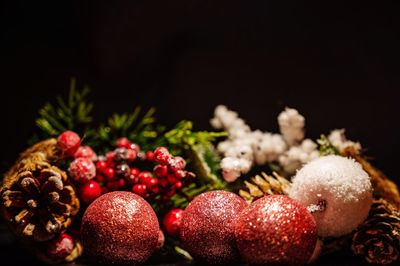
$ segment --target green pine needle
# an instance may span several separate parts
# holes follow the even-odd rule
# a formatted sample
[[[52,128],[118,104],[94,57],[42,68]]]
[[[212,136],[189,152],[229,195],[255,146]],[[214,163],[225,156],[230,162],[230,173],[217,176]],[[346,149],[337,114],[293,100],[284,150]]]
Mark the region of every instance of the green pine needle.
[[[334,155],[341,155],[339,151],[329,140],[326,136],[322,134],[320,137],[321,138],[317,140],[317,142],[319,145],[319,149],[321,156]]]
[[[87,125],[92,122],[91,112],[93,108],[93,104],[87,102],[87,96],[90,90],[86,86],[80,91],[76,89],[76,79],[72,77],[70,84],[70,89],[67,102],[59,96],[56,99],[56,104],[46,103],[39,111],[39,116],[36,121],[36,124],[42,133],[43,137],[49,137],[58,135],[66,130],[73,130],[79,132],[83,132]]]

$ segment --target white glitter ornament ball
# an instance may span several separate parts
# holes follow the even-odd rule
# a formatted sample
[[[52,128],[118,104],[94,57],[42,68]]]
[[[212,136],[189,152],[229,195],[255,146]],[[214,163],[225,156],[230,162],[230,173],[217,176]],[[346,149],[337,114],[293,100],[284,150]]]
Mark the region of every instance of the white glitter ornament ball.
[[[318,205],[324,205],[324,209],[313,213],[318,225],[318,234],[323,237],[332,236],[336,237],[349,233],[365,220],[369,212],[372,201],[372,188],[370,178],[367,173],[363,170],[360,164],[351,159],[335,155],[331,155],[318,158],[310,162],[298,171],[293,180],[293,184],[289,196],[300,202],[305,206],[309,206],[309,210],[316,209]]]

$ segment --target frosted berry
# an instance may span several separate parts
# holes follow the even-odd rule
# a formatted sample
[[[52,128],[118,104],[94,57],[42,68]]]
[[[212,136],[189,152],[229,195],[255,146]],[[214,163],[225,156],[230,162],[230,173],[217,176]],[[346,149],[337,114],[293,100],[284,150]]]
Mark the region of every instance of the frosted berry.
[[[183,170],[186,166],[186,162],[182,157],[178,156],[173,158],[170,160],[170,167],[172,171]]]
[[[96,160],[96,154],[91,147],[87,146],[80,146],[76,152],[75,151],[74,157],[77,158],[87,158],[92,160],[92,161]]]
[[[129,148],[129,147],[131,143],[126,137],[121,137],[123,138],[119,138],[116,142],[117,147],[124,148]]]
[[[71,162],[69,169],[69,173],[72,178],[76,181],[82,183],[84,183],[90,180],[96,176],[96,168],[94,164],[90,159],[84,158],[76,158],[75,160]]]
[[[184,211],[180,209],[173,209],[169,211],[168,211],[166,215],[164,217],[162,222],[164,230],[170,235],[173,236],[178,236],[181,224],[183,213]]]
[[[132,188],[132,192],[133,192],[138,195],[143,197],[146,196],[147,192],[146,191],[146,185],[142,184],[135,184]]]
[[[69,235],[65,233],[62,233],[61,235],[47,243],[47,252],[49,256],[50,257],[54,259],[62,259],[70,255],[74,248],[74,242],[73,238]]]
[[[135,151],[137,153],[141,152],[140,151],[140,148],[137,144],[133,143],[131,143],[128,148],[129,149]]]
[[[130,167],[126,164],[120,164],[116,166],[115,170],[115,174],[120,177],[128,177],[130,173]]]
[[[78,149],[81,143],[81,140],[78,134],[72,131],[66,131],[59,135],[57,142],[57,147],[61,150],[63,155],[68,156],[73,156],[74,154]]]
[[[80,190],[80,197],[82,201],[86,204],[90,204],[90,203],[101,195],[101,189],[100,185],[96,182],[92,180],[90,180],[90,181],[82,185],[81,189]]]
[[[168,173],[168,167],[165,165],[156,165],[154,168],[153,173],[154,171],[155,176],[159,178],[166,177]]]
[[[116,149],[115,150],[113,156],[113,160],[116,162],[120,162],[127,159],[127,149],[123,148],[118,148]]]
[[[154,152],[154,157],[157,163],[164,165],[165,165],[169,164],[172,157],[167,148],[163,147],[158,147]]]

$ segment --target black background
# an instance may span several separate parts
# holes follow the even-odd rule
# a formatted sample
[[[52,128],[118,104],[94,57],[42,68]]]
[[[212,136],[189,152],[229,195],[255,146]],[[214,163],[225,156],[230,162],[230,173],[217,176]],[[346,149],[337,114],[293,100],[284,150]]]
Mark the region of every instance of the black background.
[[[198,129],[209,129],[208,121],[216,105],[222,103],[237,111],[255,129],[277,131],[276,115],[286,106],[295,107],[307,118],[307,136],[314,138],[334,128],[346,128],[349,138],[361,141],[376,165],[396,181],[399,173],[397,152],[400,148],[399,101],[397,92],[400,83],[398,50],[400,46],[399,1],[376,1],[372,4],[349,1],[343,4],[338,1],[258,1],[154,0],[20,1],[4,1],[0,4],[1,36],[0,43],[2,139],[1,170],[5,171],[23,149],[35,126],[34,121],[39,107],[59,94],[67,95],[70,77],[76,76],[79,84],[91,85],[96,120],[100,121],[115,111],[130,111],[139,104],[145,107],[157,106],[159,121],[170,126],[182,119],[192,119]]]

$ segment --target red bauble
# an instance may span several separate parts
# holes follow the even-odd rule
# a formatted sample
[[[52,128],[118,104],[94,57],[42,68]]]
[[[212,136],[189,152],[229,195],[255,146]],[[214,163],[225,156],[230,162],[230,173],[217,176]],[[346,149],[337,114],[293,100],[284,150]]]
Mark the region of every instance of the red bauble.
[[[240,197],[233,193],[225,191],[210,191],[197,196],[188,206],[185,210],[182,219],[180,231],[180,238],[185,248],[195,259],[205,263],[216,264],[233,263],[239,260],[239,252],[237,251],[234,234],[234,228],[235,222],[239,214],[248,204]]]
[[[80,146],[81,140],[78,134],[72,131],[66,131],[62,133],[58,137],[57,141],[57,145],[62,152],[63,156],[73,156]]]
[[[86,204],[89,204],[101,195],[101,188],[99,184],[97,182],[90,180],[90,181],[82,185],[82,186],[80,190],[80,197],[82,201]]]
[[[280,195],[264,197],[254,202],[241,213],[237,221],[235,228],[235,237],[238,248],[243,259],[248,263],[254,265],[305,265],[310,258],[314,250],[317,239],[317,231],[316,222],[313,217],[304,206],[289,197]]]
[[[159,226],[157,217],[150,205],[142,198],[132,193],[128,192],[117,191],[105,194],[97,199],[87,208],[82,219],[81,232],[82,240],[85,251],[90,256],[98,262],[109,264],[122,264],[137,265],[146,261],[156,249],[158,245],[159,233]]]
[[[182,219],[183,213],[184,211],[180,209],[173,209],[169,211],[168,211],[166,215],[164,216],[163,221],[163,227],[164,229],[169,235],[174,236],[178,236],[179,234]]]

